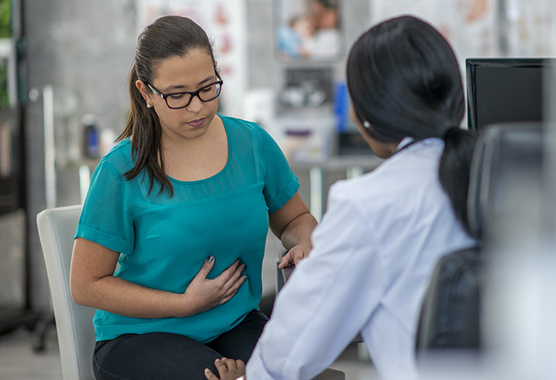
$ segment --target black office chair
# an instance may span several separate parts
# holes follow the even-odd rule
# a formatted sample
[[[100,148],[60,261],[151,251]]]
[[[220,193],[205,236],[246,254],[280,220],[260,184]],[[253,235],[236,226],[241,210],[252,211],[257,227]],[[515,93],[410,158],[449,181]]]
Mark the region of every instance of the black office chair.
[[[468,204],[469,223],[479,238],[493,238],[498,233],[498,229],[501,225],[500,221],[508,214],[528,207],[527,201],[531,199],[538,199],[542,191],[544,144],[544,129],[540,123],[509,123],[505,124],[495,124],[488,127],[479,138],[472,165]],[[516,202],[516,194],[527,190],[526,198],[522,197],[519,202]]]
[[[487,270],[484,248],[498,237],[502,225],[509,214],[519,221],[529,206],[523,203],[530,199],[540,198],[543,156],[543,129],[539,123],[521,123],[493,125],[485,129],[479,137],[472,161],[468,203],[468,217],[472,235],[478,240],[478,246],[450,253],[440,259],[435,268],[425,295],[417,330],[416,349],[418,360],[425,360],[427,353],[450,349],[464,350],[479,353],[482,347],[481,336],[481,291]],[[521,190],[524,183],[529,184],[528,191],[538,191],[539,193],[520,198],[521,202],[516,202],[516,192]]]

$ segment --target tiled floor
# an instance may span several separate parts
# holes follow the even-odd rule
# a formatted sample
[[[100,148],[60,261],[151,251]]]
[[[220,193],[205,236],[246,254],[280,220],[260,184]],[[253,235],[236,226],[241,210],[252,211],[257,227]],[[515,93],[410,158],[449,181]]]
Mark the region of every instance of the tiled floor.
[[[48,330],[45,342],[45,350],[40,353],[36,353],[33,349],[33,345],[35,341],[35,336],[23,328],[0,336],[0,380],[62,380],[62,373],[56,333],[53,329]]]
[[[45,350],[39,354],[33,351],[34,335],[24,329],[20,329],[0,336],[0,380],[62,380],[62,374],[56,334],[54,330],[50,329],[46,341]],[[331,367],[342,371],[346,374],[346,380],[375,380],[379,378],[370,362],[358,360],[357,346],[352,344]]]

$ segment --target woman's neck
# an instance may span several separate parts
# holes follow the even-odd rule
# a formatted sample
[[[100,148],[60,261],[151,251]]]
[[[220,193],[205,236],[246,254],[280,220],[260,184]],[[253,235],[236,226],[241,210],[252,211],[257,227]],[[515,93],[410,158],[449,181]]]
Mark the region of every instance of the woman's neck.
[[[173,178],[184,181],[193,181],[208,178],[220,172],[226,165],[228,158],[228,141],[226,132],[222,122],[218,119],[209,129],[204,135],[194,139],[176,138],[163,138],[161,146],[164,163],[164,169],[167,175]]]

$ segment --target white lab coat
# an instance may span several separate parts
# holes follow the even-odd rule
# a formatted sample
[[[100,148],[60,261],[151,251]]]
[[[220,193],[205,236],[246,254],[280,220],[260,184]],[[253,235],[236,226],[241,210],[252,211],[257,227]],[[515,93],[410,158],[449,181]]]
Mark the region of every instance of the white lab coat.
[[[414,353],[416,328],[421,304],[430,276],[439,257],[452,251],[472,246],[475,242],[465,232],[456,220],[447,195],[442,189],[438,179],[438,165],[444,144],[441,139],[431,138],[411,145],[397,153],[372,172],[355,179],[336,183],[331,187],[327,212],[313,234],[313,252],[299,264],[277,298],[273,313],[247,365],[247,380],[281,379],[294,380],[312,378],[330,365],[336,359],[359,332],[382,380],[409,380],[417,377]]]

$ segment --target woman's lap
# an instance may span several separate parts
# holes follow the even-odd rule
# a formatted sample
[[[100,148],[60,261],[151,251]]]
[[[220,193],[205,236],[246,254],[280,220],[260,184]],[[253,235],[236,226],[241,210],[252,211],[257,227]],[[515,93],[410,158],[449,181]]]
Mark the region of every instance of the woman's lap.
[[[268,319],[261,311],[253,311],[247,315],[241,323],[233,329],[221,335],[216,339],[206,344],[210,348],[221,354],[224,357],[243,360],[246,363],[251,355]]]
[[[97,380],[122,380],[161,379],[168,380],[185,378],[194,380],[198,379],[205,380],[203,370],[208,367],[215,372],[214,363],[215,359],[225,357],[247,361],[251,354],[266,322],[266,317],[261,312],[251,312],[240,324],[230,331],[223,334],[205,345],[185,336],[167,333],[129,334],[118,337],[110,341],[101,342],[97,343],[93,360],[93,366],[95,374]]]

